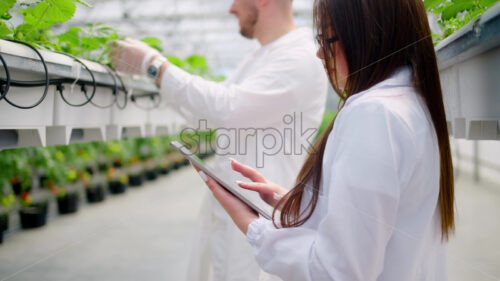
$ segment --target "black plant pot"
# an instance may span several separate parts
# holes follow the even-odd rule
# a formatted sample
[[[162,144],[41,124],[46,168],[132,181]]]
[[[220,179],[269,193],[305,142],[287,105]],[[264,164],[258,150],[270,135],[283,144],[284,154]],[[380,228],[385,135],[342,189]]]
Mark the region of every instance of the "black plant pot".
[[[63,197],[58,197],[57,200],[59,214],[69,214],[77,212],[78,208],[78,204],[79,198],[78,193],[74,192],[70,192],[72,193],[68,193]]]
[[[177,163],[174,163],[172,167],[173,167],[174,170],[177,170],[182,166],[180,162],[175,162]]]
[[[135,187],[141,186],[143,184],[144,180],[143,176],[140,172],[139,174],[129,174],[129,185]]]
[[[21,224],[22,228],[27,229],[40,227],[46,225],[47,212],[48,202],[42,202],[40,203],[35,203],[28,207],[21,208],[19,212],[20,216]]]
[[[0,244],[3,243],[3,232],[7,230],[8,230],[9,218],[9,217],[8,213],[4,213],[0,214]]]
[[[103,186],[101,185],[95,185],[97,186],[93,186],[86,188],[86,193],[87,201],[90,203],[95,203],[104,201],[105,197],[105,190]]]
[[[0,232],[2,232],[8,230],[9,222],[9,214],[7,213],[4,213],[0,214]]]
[[[157,179],[158,175],[156,169],[149,169],[145,171],[145,176],[148,181],[152,181]]]
[[[157,174],[162,175],[166,175],[168,174],[170,170],[167,168],[165,168],[161,167],[157,169]]]
[[[108,186],[109,190],[112,194],[120,194],[125,192],[126,190],[126,185],[122,183],[119,181],[111,181]]]

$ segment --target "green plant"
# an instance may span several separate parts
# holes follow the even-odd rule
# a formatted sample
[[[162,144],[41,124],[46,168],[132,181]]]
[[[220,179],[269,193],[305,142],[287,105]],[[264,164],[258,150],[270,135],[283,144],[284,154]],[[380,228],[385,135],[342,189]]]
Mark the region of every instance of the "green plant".
[[[4,178],[5,179],[0,179],[0,206],[2,206],[7,209],[11,209],[13,205],[15,202],[15,196],[12,190],[11,184],[8,180]]]
[[[435,14],[441,27],[442,31],[441,33],[434,33],[433,38],[436,43],[449,36],[462,27],[481,15],[489,8],[500,0],[424,0],[424,3],[428,11]]]
[[[3,167],[0,170],[0,183],[8,181],[9,186],[14,185],[19,186],[20,188],[19,192],[28,190],[31,186],[31,180],[30,176],[31,170],[29,160],[28,150],[24,149],[13,149],[11,150],[5,150],[0,152],[0,167]]]
[[[113,40],[120,39],[118,35],[117,30],[101,23],[95,24],[86,24],[80,27],[69,27],[68,31],[57,36],[58,50],[64,52],[83,58],[105,64],[109,64],[110,62],[109,57],[107,56],[111,49],[111,43]]]
[[[109,64],[109,59],[107,56],[111,48],[110,41],[120,38],[115,29],[100,23],[94,24],[87,24],[80,27],[71,27],[64,33],[56,35],[52,29],[55,24],[64,23],[72,18],[76,10],[76,3],[91,7],[87,2],[80,0],[43,0],[20,3],[21,9],[16,9],[16,0],[2,0],[0,7],[0,38],[7,39],[13,39],[25,42],[33,45],[37,47],[54,51],[65,52],[79,57],[99,62],[105,64]],[[17,13],[23,15],[23,22],[16,26],[9,22],[12,17],[11,13]]]

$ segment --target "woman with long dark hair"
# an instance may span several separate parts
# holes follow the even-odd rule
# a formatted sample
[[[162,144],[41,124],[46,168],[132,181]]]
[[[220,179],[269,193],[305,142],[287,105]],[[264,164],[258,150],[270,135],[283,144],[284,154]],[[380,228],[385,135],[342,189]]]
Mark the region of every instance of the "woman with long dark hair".
[[[280,187],[268,181],[251,168],[233,161],[231,166],[253,182],[239,183],[241,187],[259,192],[262,198],[275,207],[275,216],[273,222],[259,217],[205,174],[200,173],[216,197],[248,239],[255,249],[256,258],[263,269],[286,280],[387,281],[446,281],[446,244],[454,228],[454,187],[451,154],[436,58],[425,8],[422,0],[315,0],[314,15],[319,45],[318,56],[323,60],[331,83],[341,99],[341,108],[335,120],[317,141],[297,178],[295,187],[287,193]]]

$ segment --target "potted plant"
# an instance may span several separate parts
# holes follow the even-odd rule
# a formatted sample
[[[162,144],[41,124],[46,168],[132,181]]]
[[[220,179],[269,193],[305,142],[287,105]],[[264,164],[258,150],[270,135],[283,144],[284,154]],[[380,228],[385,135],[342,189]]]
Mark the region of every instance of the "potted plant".
[[[126,190],[127,184],[129,183],[129,179],[127,174],[122,171],[121,169],[113,167],[112,167],[108,169],[107,174],[107,178],[109,191],[113,194],[120,194],[125,192]]]
[[[9,180],[15,194],[18,195],[24,190],[31,188],[31,180],[30,176],[31,168],[29,164],[28,150],[24,149],[13,149],[11,150],[6,150],[1,152],[0,161],[0,167],[2,167],[0,174],[0,178],[6,178]]]
[[[9,226],[9,214],[12,209],[15,202],[15,197],[12,191],[11,186],[9,182],[6,178],[0,179],[0,243],[4,242],[3,241],[3,235],[4,231],[8,230]]]
[[[81,185],[78,179],[78,173],[77,169],[82,169],[82,163],[80,160],[76,160],[76,151],[74,146],[62,146],[60,147],[52,147],[46,148],[51,152],[52,160],[46,169],[47,186],[57,198],[58,210],[60,214],[68,214],[77,212],[79,199],[79,190],[81,189]]]
[[[127,173],[129,179],[128,183],[130,186],[137,187],[142,185],[144,181],[144,169],[143,165],[140,160],[139,147],[140,146],[139,139],[126,139],[121,141],[120,142],[120,152],[118,157],[123,164],[123,171]]]
[[[40,227],[45,225],[46,223],[47,214],[49,201],[48,200],[48,196],[46,196],[42,193],[37,193],[37,196],[32,197],[30,193],[26,192],[22,192],[19,198],[19,202],[21,206],[20,211],[19,209],[20,220],[22,228],[27,229]]]
[[[85,188],[86,197],[88,203],[95,203],[104,201],[106,192],[105,187],[106,182],[105,178],[100,174],[95,174],[92,176],[86,172],[80,172],[80,180]]]
[[[162,155],[162,151],[161,142],[159,138],[155,137],[154,138],[142,139],[138,140],[138,150],[140,157],[144,164],[144,174],[147,180],[153,180],[157,179],[158,175],[158,165],[159,159]]]
[[[140,163],[139,158],[140,157],[134,156],[129,160],[127,170],[128,170],[129,184],[131,186],[137,187],[142,185],[144,180],[144,169],[142,163]]]

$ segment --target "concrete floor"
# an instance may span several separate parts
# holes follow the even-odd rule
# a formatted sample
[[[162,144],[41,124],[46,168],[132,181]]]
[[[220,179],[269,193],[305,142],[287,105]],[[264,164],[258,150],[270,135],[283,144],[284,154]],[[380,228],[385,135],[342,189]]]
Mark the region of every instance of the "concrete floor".
[[[187,258],[200,205],[206,190],[198,176],[191,168],[184,168],[154,182],[137,189],[129,189],[126,194],[118,196],[109,196],[104,203],[90,206],[85,204],[77,214],[62,217],[58,216],[53,218],[46,227],[40,229],[10,233],[0,248],[0,281],[46,281],[113,280],[128,281],[171,280],[182,281],[187,267]],[[500,186],[492,184],[476,184],[464,177],[460,177],[457,184],[458,217],[457,234],[450,243],[450,281],[481,281],[500,280]]]

